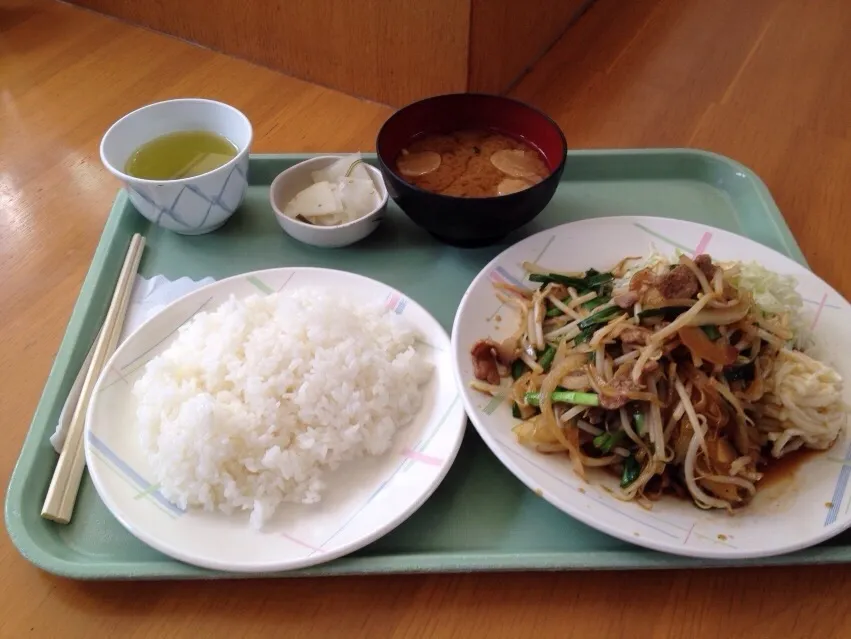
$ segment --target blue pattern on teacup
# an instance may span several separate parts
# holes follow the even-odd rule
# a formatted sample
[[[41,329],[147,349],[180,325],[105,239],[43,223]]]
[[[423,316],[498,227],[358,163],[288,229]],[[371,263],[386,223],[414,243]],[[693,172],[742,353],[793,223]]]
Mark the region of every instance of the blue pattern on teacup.
[[[211,231],[222,225],[242,203],[247,189],[248,156],[244,155],[227,173],[215,172],[195,179],[190,183],[125,183],[131,202],[143,216],[162,227],[183,234],[199,234]]]

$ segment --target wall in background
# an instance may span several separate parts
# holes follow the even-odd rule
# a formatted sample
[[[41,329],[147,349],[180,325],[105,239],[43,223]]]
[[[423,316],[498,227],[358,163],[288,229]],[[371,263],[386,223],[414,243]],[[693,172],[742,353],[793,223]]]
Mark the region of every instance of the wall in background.
[[[471,0],[468,90],[495,93],[503,92],[517,80],[530,66],[542,56],[591,2],[590,0]]]
[[[294,0],[146,0],[71,0],[73,3],[276,69],[306,80],[377,101],[398,106],[429,95],[466,90],[502,92],[562,33],[585,0]]]

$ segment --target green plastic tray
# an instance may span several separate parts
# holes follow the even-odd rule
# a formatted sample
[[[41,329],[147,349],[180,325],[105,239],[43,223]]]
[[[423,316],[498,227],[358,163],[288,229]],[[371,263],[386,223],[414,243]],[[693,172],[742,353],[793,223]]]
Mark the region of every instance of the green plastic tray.
[[[106,511],[87,475],[83,481],[72,525],[58,525],[40,518],[40,509],[57,457],[48,441],[67,393],[103,319],[132,232],[144,233],[148,242],[141,266],[143,276],[221,277],[257,269],[295,265],[340,268],[381,280],[421,303],[449,330],[463,292],[480,269],[504,248],[526,236],[552,226],[584,218],[617,215],[654,215],[698,221],[745,235],[804,263],[803,257],[765,186],[748,168],[721,156],[688,149],[571,151],[562,182],[551,204],[539,217],[499,245],[480,249],[459,249],[440,244],[393,207],[383,225],[368,239],[347,249],[318,249],[300,244],[283,233],[277,225],[267,200],[268,186],[276,174],[309,155],[252,156],[248,197],[240,211],[221,230],[206,236],[184,237],[156,228],[135,211],[123,191],[117,196],[39,403],[8,490],[5,513],[10,538],[26,558],[46,571],[80,579],[213,578],[224,575],[175,562],[137,541]],[[498,463],[470,426],[458,458],[442,485],[422,508],[392,533],[349,557],[287,575],[335,575],[361,573],[663,568],[732,565],[671,556],[631,546],[578,523],[529,491]],[[736,564],[808,564],[851,561],[851,534],[846,533],[819,547],[789,555]]]

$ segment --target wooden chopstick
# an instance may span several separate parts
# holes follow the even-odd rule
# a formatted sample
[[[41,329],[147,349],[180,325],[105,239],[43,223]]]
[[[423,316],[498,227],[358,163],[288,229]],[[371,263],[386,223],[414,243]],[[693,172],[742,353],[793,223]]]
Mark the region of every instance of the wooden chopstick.
[[[109,358],[115,350],[123,325],[145,242],[141,234],[134,234],[127,252],[105,320],[96,342],[94,351],[66,436],[42,509],[41,516],[66,525],[71,519],[85,463],[83,448],[83,436],[86,414],[94,386]]]

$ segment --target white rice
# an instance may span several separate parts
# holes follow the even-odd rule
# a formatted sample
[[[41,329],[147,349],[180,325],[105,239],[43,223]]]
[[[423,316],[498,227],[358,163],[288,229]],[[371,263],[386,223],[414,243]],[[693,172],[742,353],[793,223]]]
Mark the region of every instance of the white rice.
[[[230,300],[214,311],[199,314],[180,330],[172,345],[150,362],[132,390],[139,403],[137,413],[140,440],[163,496],[182,508],[199,507],[209,511],[251,511],[250,524],[258,529],[284,501],[308,504],[320,501],[328,473],[347,460],[387,452],[397,431],[416,416],[423,402],[423,385],[431,378],[433,368],[414,347],[418,335],[398,316],[378,304],[362,306],[323,289],[299,289],[293,292]]]

